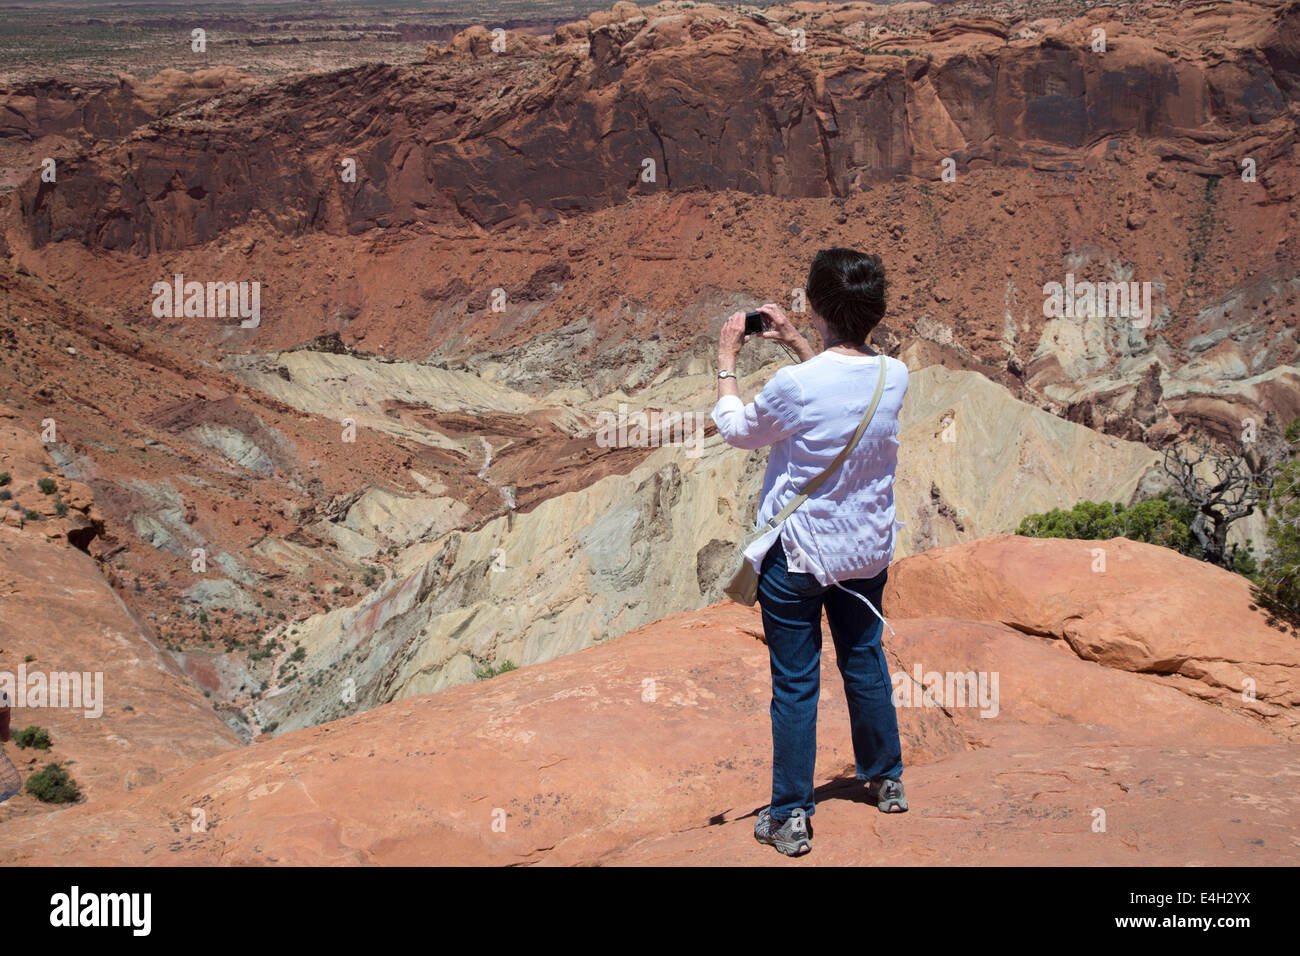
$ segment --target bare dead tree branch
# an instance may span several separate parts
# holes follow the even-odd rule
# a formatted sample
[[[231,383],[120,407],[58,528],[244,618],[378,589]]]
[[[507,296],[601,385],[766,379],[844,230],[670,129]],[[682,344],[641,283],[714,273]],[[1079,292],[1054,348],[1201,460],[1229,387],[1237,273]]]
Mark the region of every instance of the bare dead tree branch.
[[[1191,529],[1200,544],[1204,559],[1217,565],[1233,570],[1234,558],[1229,554],[1226,539],[1232,523],[1253,514],[1264,497],[1260,476],[1252,472],[1244,457],[1211,457],[1208,463],[1212,478],[1204,475],[1207,453],[1205,447],[1197,446],[1190,451],[1171,447],[1164,450],[1163,467],[1174,483],[1180,496],[1197,511]]]

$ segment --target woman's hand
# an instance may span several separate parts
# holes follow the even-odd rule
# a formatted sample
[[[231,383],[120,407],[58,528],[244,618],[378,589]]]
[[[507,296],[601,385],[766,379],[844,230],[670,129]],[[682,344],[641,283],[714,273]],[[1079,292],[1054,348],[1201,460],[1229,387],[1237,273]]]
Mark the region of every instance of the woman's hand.
[[[745,334],[745,312],[735,312],[724,323],[721,330],[718,351],[718,371],[735,371],[737,352],[749,338]],[[738,380],[733,376],[720,377],[718,381],[718,392],[719,400],[726,396],[739,397]]]
[[[795,352],[801,362],[813,357],[814,353],[810,345],[778,305],[774,303],[766,303],[758,309],[769,317],[768,329],[760,334],[763,338],[777,340]]]
[[[748,338],[745,334],[745,312],[738,311],[729,316],[722,326],[718,349],[718,364],[719,370],[734,370],[736,357],[740,349]]]

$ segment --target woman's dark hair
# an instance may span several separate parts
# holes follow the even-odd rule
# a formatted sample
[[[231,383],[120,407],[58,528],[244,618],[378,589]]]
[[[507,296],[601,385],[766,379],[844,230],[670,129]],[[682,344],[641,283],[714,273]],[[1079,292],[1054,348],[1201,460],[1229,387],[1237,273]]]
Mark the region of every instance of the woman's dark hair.
[[[808,301],[827,323],[832,333],[842,341],[856,344],[862,343],[883,318],[886,310],[886,282],[884,268],[879,256],[838,247],[819,251],[813,260],[806,285]]]

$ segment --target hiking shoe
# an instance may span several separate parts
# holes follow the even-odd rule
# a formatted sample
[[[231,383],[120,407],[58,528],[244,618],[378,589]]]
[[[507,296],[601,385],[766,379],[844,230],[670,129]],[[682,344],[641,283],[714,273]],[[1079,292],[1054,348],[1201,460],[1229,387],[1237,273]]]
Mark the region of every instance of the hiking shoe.
[[[887,813],[896,812],[905,812],[909,809],[904,794],[903,784],[899,779],[881,778],[869,782],[867,788],[868,796],[876,801],[877,809],[881,812]]]
[[[804,809],[796,808],[787,819],[778,823],[772,819],[769,806],[760,812],[754,831],[755,837],[759,842],[771,845],[787,856],[797,856],[811,851],[811,828]]]

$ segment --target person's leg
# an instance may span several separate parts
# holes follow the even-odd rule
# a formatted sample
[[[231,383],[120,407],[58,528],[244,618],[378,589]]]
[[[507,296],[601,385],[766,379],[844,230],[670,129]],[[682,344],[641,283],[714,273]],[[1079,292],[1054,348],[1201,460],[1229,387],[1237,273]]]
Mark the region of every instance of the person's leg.
[[[762,567],[758,595],[769,653],[772,684],[771,714],[773,745],[771,816],[776,821],[783,821],[798,807],[811,816],[814,811],[813,785],[816,748],[816,724],[820,682],[822,588],[812,575],[788,571],[782,543],[778,540],[765,557]]]
[[[901,779],[903,767],[897,717],[892,698],[892,683],[882,645],[883,623],[860,599],[832,586],[824,596],[827,617],[836,651],[837,665],[843,678],[850,719],[857,778],[864,780],[883,778]],[[881,601],[888,571],[884,571],[875,578],[844,581],[843,586],[862,595],[882,614]]]

